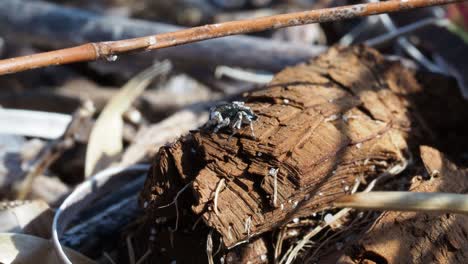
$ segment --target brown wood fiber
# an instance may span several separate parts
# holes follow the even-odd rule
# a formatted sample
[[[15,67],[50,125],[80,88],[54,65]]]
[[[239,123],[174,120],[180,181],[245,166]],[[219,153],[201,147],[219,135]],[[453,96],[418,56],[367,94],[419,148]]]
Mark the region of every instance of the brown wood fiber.
[[[208,128],[194,131],[172,145],[160,149],[141,195],[141,203],[149,202],[146,212],[150,220],[168,214],[169,209],[157,209],[171,202],[182,187],[189,183],[189,187],[179,198],[193,213],[201,216],[205,224],[215,229],[223,238],[224,245],[230,247],[281,225],[296,217],[307,216],[328,207],[331,201],[349,192],[357,179],[369,181],[393,166],[404,162],[407,150],[406,137],[412,126],[406,95],[420,89],[412,74],[397,64],[387,62],[376,50],[361,47],[346,48],[332,48],[325,54],[307,63],[286,69],[275,76],[274,80],[265,88],[245,95],[243,99],[260,118],[254,123],[256,138],[251,136],[247,126],[229,141],[230,131],[222,131],[214,135]],[[226,181],[217,198],[218,215],[214,210],[215,191],[222,178]],[[273,167],[278,169],[277,179],[268,173]],[[276,204],[274,202],[276,181],[277,185]]]

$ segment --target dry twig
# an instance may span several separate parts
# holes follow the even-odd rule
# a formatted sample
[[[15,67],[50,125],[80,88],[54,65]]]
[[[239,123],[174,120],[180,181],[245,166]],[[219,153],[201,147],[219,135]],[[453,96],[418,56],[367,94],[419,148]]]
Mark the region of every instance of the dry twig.
[[[90,101],[86,101],[73,115],[72,119],[64,133],[61,137],[47,144],[44,148],[38,155],[38,156],[30,165],[22,182],[17,185],[17,198],[22,200],[26,198],[30,191],[34,180],[37,176],[41,174],[55,161],[67,150],[73,147],[78,134],[83,123],[87,119],[91,118],[94,112],[94,107]]]
[[[2,0],[0,7],[0,35],[22,42],[26,42],[53,50],[78,45],[85,43],[106,40],[110,41],[135,38],[145,36],[178,31],[185,28],[160,22],[146,21],[123,17],[99,15],[85,10],[73,8],[42,1],[32,1]],[[258,69],[276,72],[286,67],[316,56],[324,51],[326,47],[321,45],[307,45],[251,36],[241,35],[227,38],[220,38],[167,49],[162,49],[157,52],[136,54],[120,59],[110,65],[104,61],[90,67],[100,69],[105,66],[106,71],[118,72],[124,79],[128,79],[142,69],[148,66],[155,60],[161,61],[167,59],[185,68],[197,67],[201,65],[212,67],[218,66],[222,57],[222,65],[251,69]],[[15,13],[10,10],[21,10]]]
[[[334,207],[347,207],[356,209],[377,210],[415,211],[453,213],[468,214],[468,196],[463,194],[445,193],[425,193],[389,191],[390,192],[381,192],[359,193],[343,197],[334,202]]]
[[[217,207],[218,203],[218,200],[219,194],[222,188],[223,188],[225,184],[225,180],[223,177],[218,183],[215,191],[214,202],[214,212],[218,215],[219,215],[219,211]]]
[[[126,243],[128,251],[129,257],[129,261],[131,264],[135,264],[135,255],[132,242],[131,239],[132,239],[132,235],[128,235],[126,238]]]
[[[136,264],[140,264],[144,262],[152,253],[151,249],[148,249],[144,254],[136,263]]]
[[[161,206],[158,207],[158,209],[160,209],[168,207],[172,205],[173,204],[175,205],[176,215],[176,221],[174,229],[171,229],[172,233],[173,232],[177,231],[178,227],[179,219],[179,215],[178,200],[179,196],[189,187],[193,184],[193,181],[191,181],[178,191],[173,200],[171,203]]]
[[[464,0],[398,0],[338,7],[315,10],[237,21],[229,22],[198,27],[167,33],[125,40],[93,43],[86,44],[70,48],[32,55],[8,59],[0,61],[0,75],[53,65],[59,65],[77,62],[90,61],[105,58],[112,61],[116,59],[116,55],[133,51],[147,51],[180,45],[210,39],[233,35],[249,33],[292,26],[323,22],[339,21],[352,18],[393,12],[417,8],[460,2]]]

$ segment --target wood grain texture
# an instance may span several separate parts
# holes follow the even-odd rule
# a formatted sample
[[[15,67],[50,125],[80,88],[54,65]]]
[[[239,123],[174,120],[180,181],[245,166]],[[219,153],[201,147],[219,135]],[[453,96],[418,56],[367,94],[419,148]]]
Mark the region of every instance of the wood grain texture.
[[[160,149],[140,197],[141,204],[147,204],[146,214],[150,220],[167,214],[167,210],[158,208],[170,203],[181,188],[187,184],[191,186],[179,198],[183,204],[191,209],[191,214],[200,215],[206,225],[214,229],[222,236],[224,245],[228,248],[282,225],[294,218],[308,215],[326,209],[334,199],[349,192],[356,180],[369,181],[394,166],[405,162],[408,148],[406,140],[412,125],[412,118],[405,95],[420,89],[412,74],[397,64],[387,62],[377,51],[361,47],[347,48],[332,48],[325,54],[307,63],[285,69],[265,88],[245,95],[244,100],[260,118],[254,123],[256,138],[251,137],[248,126],[241,130],[239,134],[228,140],[230,132],[225,130],[213,135],[207,127],[193,132],[171,145]],[[218,215],[214,211],[215,192],[221,179],[225,179],[225,183],[217,198]],[[271,168],[278,169],[277,178],[269,173]]]

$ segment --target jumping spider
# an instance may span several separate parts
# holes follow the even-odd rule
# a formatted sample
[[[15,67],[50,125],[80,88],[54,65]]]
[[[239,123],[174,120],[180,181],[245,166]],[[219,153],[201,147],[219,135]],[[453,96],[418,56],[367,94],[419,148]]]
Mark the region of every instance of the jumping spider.
[[[249,106],[245,106],[244,102],[236,101],[230,103],[223,103],[213,107],[210,110],[210,118],[207,124],[209,126],[216,126],[213,130],[214,133],[217,133],[221,128],[228,127],[233,131],[229,139],[241,128],[242,124],[249,124],[252,136],[255,137],[252,122],[257,120],[257,116],[253,112]]]

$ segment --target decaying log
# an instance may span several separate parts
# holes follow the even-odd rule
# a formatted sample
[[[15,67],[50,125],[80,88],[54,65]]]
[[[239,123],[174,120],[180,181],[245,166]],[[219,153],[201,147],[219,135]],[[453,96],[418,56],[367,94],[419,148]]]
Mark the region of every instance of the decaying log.
[[[346,250],[346,254],[342,256],[338,263],[449,263],[468,263],[468,215],[429,213],[403,212],[384,212],[361,239],[352,246]],[[414,177],[411,187],[411,191],[418,192],[437,192],[466,193],[468,189],[468,170],[461,170],[445,158],[443,154],[432,148],[424,146],[421,149],[421,157],[428,174],[432,177],[428,180],[423,180],[421,176]]]
[[[361,47],[347,48],[332,48],[325,54],[310,62],[286,69],[277,75],[265,89],[247,94],[243,99],[259,117],[254,126],[256,138],[252,137],[248,128],[243,129],[240,133],[229,140],[230,131],[222,131],[216,134],[205,128],[193,132],[171,145],[160,149],[140,196],[140,204],[144,207],[149,226],[154,225],[156,219],[169,216],[171,223],[179,223],[185,214],[201,216],[205,225],[216,230],[226,248],[231,248],[254,237],[284,224],[296,217],[306,216],[328,208],[331,201],[349,192],[356,180],[366,182],[407,162],[409,131],[413,134],[418,131],[412,131],[414,117],[408,108],[410,102],[406,95],[421,89],[411,73],[397,64],[388,62],[374,50]],[[174,218],[176,210],[180,211],[179,219]],[[182,208],[190,210],[184,214]]]

